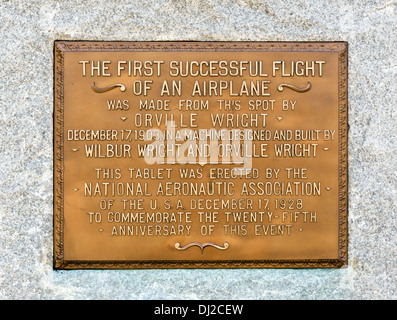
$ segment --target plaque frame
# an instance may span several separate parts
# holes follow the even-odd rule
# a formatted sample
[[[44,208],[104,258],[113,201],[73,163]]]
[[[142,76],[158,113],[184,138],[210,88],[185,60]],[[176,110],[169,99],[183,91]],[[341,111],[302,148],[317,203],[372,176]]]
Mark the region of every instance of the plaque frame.
[[[83,41],[55,40],[54,45],[54,65],[53,84],[54,88],[53,123],[53,140],[54,146],[53,173],[53,269],[164,269],[187,268],[300,268],[338,268],[347,266],[348,262],[348,42],[227,42],[153,41],[138,42],[126,41]],[[201,51],[226,51],[247,52],[251,51],[300,52],[338,52],[338,137],[339,141],[338,152],[338,188],[338,259],[298,260],[202,260],[198,261],[186,260],[158,260],[132,261],[128,260],[106,261],[76,261],[64,259],[64,192],[63,188],[64,176],[64,79],[64,53],[76,51],[140,51],[157,52],[172,51],[178,52]]]

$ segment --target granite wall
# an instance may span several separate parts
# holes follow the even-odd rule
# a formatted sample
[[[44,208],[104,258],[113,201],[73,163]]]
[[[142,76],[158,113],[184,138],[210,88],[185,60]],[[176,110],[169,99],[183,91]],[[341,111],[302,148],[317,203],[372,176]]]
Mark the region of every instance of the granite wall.
[[[95,0],[47,1],[0,0],[1,35],[0,63],[0,121],[1,125],[0,160],[0,299],[397,299],[397,209],[397,140],[396,81],[397,13],[395,0],[345,0],[329,1],[307,0],[296,1],[272,0],[211,0],[207,1],[161,0],[155,1]],[[72,40],[127,40],[278,41],[348,41],[349,48],[349,266],[343,269],[299,270],[246,269],[236,270],[112,270],[54,271],[52,266],[53,162],[53,43],[55,39]]]

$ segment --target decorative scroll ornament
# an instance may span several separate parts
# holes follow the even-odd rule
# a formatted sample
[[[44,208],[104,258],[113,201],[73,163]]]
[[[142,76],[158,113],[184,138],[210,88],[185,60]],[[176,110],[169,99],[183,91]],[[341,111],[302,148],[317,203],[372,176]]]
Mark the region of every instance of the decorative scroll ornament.
[[[228,247],[229,249],[229,243],[224,241],[223,246],[210,242],[206,242],[202,244],[199,242],[192,242],[187,244],[183,246],[181,246],[180,242],[175,242],[175,248],[179,250],[185,250],[193,246],[197,246],[201,249],[201,253],[203,253],[205,247],[209,246],[214,247],[220,250],[226,250]]]
[[[103,93],[109,91],[118,87],[120,87],[120,91],[122,92],[126,91],[126,88],[124,84],[118,83],[114,84],[104,88],[98,88],[95,84],[95,82],[92,83],[92,88],[94,92],[99,93]]]
[[[303,88],[298,87],[290,84],[283,83],[279,85],[277,89],[281,92],[282,91],[284,90],[284,87],[288,88],[297,92],[302,93],[309,91],[311,88],[311,82],[308,82],[307,86]]]

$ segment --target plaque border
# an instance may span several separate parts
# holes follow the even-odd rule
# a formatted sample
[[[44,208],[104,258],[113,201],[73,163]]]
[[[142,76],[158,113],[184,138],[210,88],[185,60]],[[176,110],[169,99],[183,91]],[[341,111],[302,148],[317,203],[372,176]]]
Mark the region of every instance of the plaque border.
[[[338,268],[348,266],[348,43],[343,41],[329,42],[236,42],[232,41],[218,42],[184,41],[115,41],[55,40],[54,44],[53,77],[54,96],[53,115],[53,215],[53,269],[162,269],[195,268],[207,269],[222,268],[226,269],[233,268]],[[137,51],[153,51],[166,52],[170,51],[183,52],[199,51],[214,52],[225,51],[248,52],[252,51],[277,52],[337,52],[339,57],[338,64],[338,115],[339,119],[338,128],[339,139],[338,152],[338,206],[339,210],[338,215],[339,226],[338,231],[338,259],[304,260],[197,260],[130,260],[102,261],[85,260],[77,261],[64,259],[64,141],[63,133],[64,127],[64,52],[86,52]]]

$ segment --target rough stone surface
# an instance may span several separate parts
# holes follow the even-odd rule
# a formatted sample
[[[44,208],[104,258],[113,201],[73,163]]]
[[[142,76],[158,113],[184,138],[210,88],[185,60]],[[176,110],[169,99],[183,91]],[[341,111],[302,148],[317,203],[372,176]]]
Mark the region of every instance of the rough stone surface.
[[[397,299],[397,167],[397,127],[396,90],[397,68],[396,54],[397,42],[397,23],[396,1],[388,0],[287,1],[273,0],[264,1],[254,0],[174,0],[140,1],[110,0],[62,1],[50,0],[12,1],[0,0],[0,60],[0,127],[1,133],[0,152],[0,299]],[[55,39],[72,40],[121,40],[284,41],[349,41],[349,267],[341,270],[197,270],[52,271],[52,181],[53,43]]]

